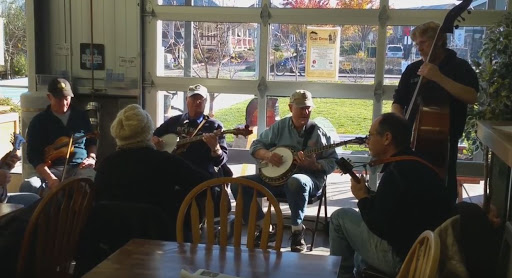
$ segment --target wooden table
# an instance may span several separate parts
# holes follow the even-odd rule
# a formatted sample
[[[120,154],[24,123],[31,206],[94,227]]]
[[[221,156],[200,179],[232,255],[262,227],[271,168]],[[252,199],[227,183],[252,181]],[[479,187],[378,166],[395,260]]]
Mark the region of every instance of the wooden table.
[[[14,204],[0,203],[0,217],[5,215],[18,209],[23,208],[23,205],[18,204]]]
[[[195,272],[199,269],[207,269],[212,271],[240,277],[291,277],[298,278],[305,277],[309,278],[316,277],[335,277],[342,257],[315,255],[287,252],[265,251],[258,249],[251,250],[243,248],[226,247],[186,244],[180,244],[173,242],[133,239],[88,273],[83,277],[179,277],[180,270],[184,269],[191,273]]]

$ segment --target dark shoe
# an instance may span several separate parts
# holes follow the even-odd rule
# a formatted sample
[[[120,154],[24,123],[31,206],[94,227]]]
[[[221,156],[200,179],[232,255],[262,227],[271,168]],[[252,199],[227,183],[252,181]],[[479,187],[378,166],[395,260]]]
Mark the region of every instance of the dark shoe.
[[[261,241],[262,234],[262,230],[261,227],[257,226],[256,229],[254,241],[255,246],[259,246],[259,245]],[[269,232],[268,240],[269,244],[271,242],[275,242],[276,240],[276,233],[277,233],[275,224],[273,224],[271,225],[272,231]]]
[[[304,226],[303,229],[299,231],[293,231],[291,237],[290,236],[291,242],[290,246],[292,252],[301,252],[305,251],[307,246],[304,239]]]

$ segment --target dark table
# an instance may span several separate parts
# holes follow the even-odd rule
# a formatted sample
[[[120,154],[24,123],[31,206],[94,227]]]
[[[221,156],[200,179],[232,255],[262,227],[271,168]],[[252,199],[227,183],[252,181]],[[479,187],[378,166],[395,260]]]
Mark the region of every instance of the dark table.
[[[296,278],[335,277],[342,257],[304,254],[288,252],[264,251],[260,249],[250,250],[246,248],[242,248],[211,246],[204,245],[180,244],[173,242],[156,241],[152,240],[133,239],[84,276],[89,277],[178,277],[182,268],[193,274],[199,269],[204,269],[229,275],[241,277],[292,277]]]

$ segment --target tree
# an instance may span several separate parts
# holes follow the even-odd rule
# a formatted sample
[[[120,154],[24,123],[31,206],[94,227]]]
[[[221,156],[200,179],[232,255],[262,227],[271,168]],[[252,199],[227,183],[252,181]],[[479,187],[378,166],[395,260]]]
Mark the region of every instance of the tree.
[[[368,39],[371,33],[375,31],[375,26],[365,25],[357,25],[353,26],[343,26],[342,31],[342,35],[349,36],[354,35],[358,38],[361,43],[361,50],[365,50],[365,43]],[[364,9],[375,8],[379,6],[376,0],[337,0],[336,7],[346,9]]]
[[[26,72],[26,63],[26,59],[21,59],[20,55],[26,57],[27,49],[26,22],[24,6],[24,1],[18,0],[2,0],[0,4],[2,7],[4,22],[5,56],[7,75],[10,79],[13,72]],[[17,64],[13,61],[21,61],[18,63],[25,63],[25,64]],[[25,70],[19,69],[24,67]]]
[[[193,22],[193,42],[194,46],[193,61],[194,66],[191,68],[196,76],[208,78],[234,78],[241,70],[245,61],[253,56],[254,44],[251,50],[239,50],[237,47],[250,39],[247,34],[249,29],[256,29],[255,25],[248,23],[222,23],[200,22]],[[183,57],[184,37],[186,36],[183,23],[179,22],[164,22],[162,25],[163,39],[165,45],[165,52],[171,53],[176,62],[179,67],[183,67]],[[210,114],[214,114],[214,101],[220,94],[211,92],[209,95],[209,110]]]
[[[284,6],[282,7],[293,8],[329,8],[330,6],[330,1],[328,0],[283,0],[282,5]]]

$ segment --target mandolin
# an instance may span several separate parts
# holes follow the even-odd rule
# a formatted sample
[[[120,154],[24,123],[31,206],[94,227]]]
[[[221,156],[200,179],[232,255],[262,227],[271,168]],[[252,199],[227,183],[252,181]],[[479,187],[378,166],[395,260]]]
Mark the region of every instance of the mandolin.
[[[175,153],[179,151],[184,149],[184,147],[191,143],[199,141],[203,139],[204,135],[199,135],[187,138],[180,138],[175,134],[170,133],[161,137],[161,138],[164,143],[162,151],[164,150],[170,153]],[[232,134],[236,136],[242,135],[242,136],[246,137],[252,134],[254,131],[250,130],[248,124],[243,128],[237,128],[228,130],[220,131],[218,130],[213,133],[219,136],[227,134]]]

